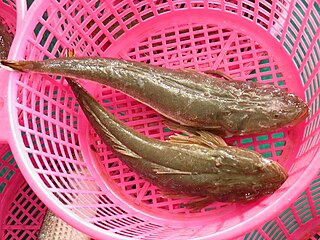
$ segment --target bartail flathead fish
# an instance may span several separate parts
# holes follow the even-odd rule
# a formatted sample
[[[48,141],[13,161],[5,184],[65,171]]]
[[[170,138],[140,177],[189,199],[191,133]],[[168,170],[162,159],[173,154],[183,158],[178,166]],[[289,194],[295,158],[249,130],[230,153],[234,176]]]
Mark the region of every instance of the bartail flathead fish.
[[[137,132],[117,119],[101,105],[78,83],[74,79],[66,78],[83,111],[92,126],[105,143],[110,146],[114,153],[133,170],[142,177],[159,187],[166,196],[177,197],[198,197],[196,201],[186,204],[192,209],[200,209],[214,201],[227,202],[244,202],[251,201],[272,193],[278,189],[288,177],[286,171],[276,162],[265,159],[256,152],[249,150],[226,145],[223,139],[209,132],[201,131],[196,135],[192,136],[172,135],[168,141],[155,140]]]
[[[131,61],[108,58],[60,58],[51,60],[37,61],[1,61],[1,64],[19,71],[44,73],[91,80],[112,87],[129,95],[154,109],[174,123],[170,125],[178,129],[188,127],[211,131],[222,136],[230,134],[239,135],[265,132],[294,125],[306,119],[309,113],[308,106],[298,97],[274,86],[251,82],[237,81],[226,77],[218,78],[191,70],[174,70]]]

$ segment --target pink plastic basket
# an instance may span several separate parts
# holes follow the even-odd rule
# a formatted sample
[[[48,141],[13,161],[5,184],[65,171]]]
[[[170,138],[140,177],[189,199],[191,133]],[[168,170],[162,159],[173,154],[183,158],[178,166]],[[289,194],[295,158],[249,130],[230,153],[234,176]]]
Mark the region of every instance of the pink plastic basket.
[[[44,1],[36,0],[32,5],[16,38],[15,45],[10,54],[11,59],[41,59],[58,57],[65,48],[74,48],[77,55],[104,56],[118,57],[173,68],[193,68],[197,70],[219,69],[239,80],[248,80],[277,85],[299,95],[309,103],[311,115],[306,122],[294,128],[258,135],[246,136],[227,139],[230,144],[257,150],[265,156],[282,163],[291,176],[275,194],[248,205],[215,203],[199,212],[191,212],[183,207],[184,199],[165,199],[158,190],[122,164],[99,139],[90,127],[68,86],[60,77],[35,74],[25,74],[11,73],[9,81],[4,83],[0,94],[4,96],[0,116],[5,120],[0,126],[3,140],[9,143],[20,168],[27,181],[44,203],[59,216],[76,228],[95,238],[104,239],[123,239],[127,238],[150,239],[228,239],[245,236],[249,239],[273,238],[268,229],[279,229],[290,238],[287,215],[292,213],[297,226],[302,228],[304,217],[299,214],[299,208],[289,206],[315,177],[320,170],[316,160],[320,157],[319,144],[319,27],[319,4],[315,1],[204,1],[200,0],[188,1],[179,0],[139,1],[116,0],[112,1]],[[120,119],[146,135],[163,140],[172,133],[163,125],[161,115],[121,93],[109,88],[87,82],[86,87],[111,111]],[[98,151],[99,157],[89,149],[92,143]],[[311,213],[315,219],[318,212],[315,206]],[[312,204],[318,203],[317,198],[310,195]],[[289,213],[278,216],[289,207]]]
[[[18,168],[8,144],[0,144],[0,240],[6,240],[25,239],[36,240],[46,209],[45,205],[40,200],[26,182]],[[7,28],[14,36],[17,28],[19,28],[26,11],[26,5],[25,1],[12,1],[2,0],[0,3],[0,23]],[[7,73],[4,69],[0,69],[0,74],[1,82],[7,81],[6,77]],[[0,95],[0,109],[4,107],[4,95]],[[4,138],[4,132],[0,131],[1,138]]]
[[[17,4],[15,0],[0,0],[0,24],[7,28],[8,32],[12,34],[14,36],[16,32],[16,29],[19,28],[23,21],[24,16],[27,9],[26,2],[22,0],[17,2]],[[7,76],[7,71],[4,70],[0,68],[0,76],[2,80]],[[3,107],[4,101],[2,97],[0,97],[0,111],[2,107]],[[0,82],[0,86],[1,88],[1,84]],[[0,131],[0,135],[1,137],[1,133]]]
[[[308,239],[320,239],[316,236],[320,233],[320,172],[309,186],[296,200],[296,201],[275,218],[270,219],[266,222],[250,232],[245,235],[241,238],[245,240],[280,239],[293,239],[291,240],[299,239],[303,240]]]
[[[29,240],[34,240],[38,239],[39,231],[45,215],[47,208],[35,194],[28,184],[27,184],[18,168],[8,145],[6,144],[0,144],[0,240],[20,240],[24,239]]]

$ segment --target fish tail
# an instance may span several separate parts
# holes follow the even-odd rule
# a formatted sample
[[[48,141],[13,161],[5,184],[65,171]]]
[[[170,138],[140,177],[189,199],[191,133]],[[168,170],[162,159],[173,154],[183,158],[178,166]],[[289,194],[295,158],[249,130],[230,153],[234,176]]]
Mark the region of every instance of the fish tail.
[[[2,60],[0,61],[2,66],[8,67],[13,70],[21,72],[25,72],[29,70],[33,69],[33,65],[32,61],[22,61],[6,60]]]

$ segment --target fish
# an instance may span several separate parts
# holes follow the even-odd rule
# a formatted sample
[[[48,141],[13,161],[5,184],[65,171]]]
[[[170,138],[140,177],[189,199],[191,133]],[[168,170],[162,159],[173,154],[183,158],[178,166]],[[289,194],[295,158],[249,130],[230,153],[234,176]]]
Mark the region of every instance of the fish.
[[[278,162],[263,158],[259,153],[246,149],[227,145],[222,138],[207,131],[199,131],[197,135],[191,134],[186,136],[177,134],[171,135],[169,139],[164,141],[148,137],[126,125],[109,112],[89,93],[83,87],[78,81],[72,78],[66,79],[84,114],[95,131],[105,144],[110,147],[114,154],[130,168],[143,178],[158,187],[164,196],[178,198],[190,197],[196,199],[186,204],[189,209],[200,209],[215,201],[222,202],[248,202],[273,193],[284,183],[288,176],[286,171]]]
[[[0,59],[7,59],[10,49],[13,39],[12,35],[9,33],[5,26],[4,26],[0,24]]]
[[[291,127],[305,120],[309,115],[309,106],[297,96],[284,90],[272,85],[254,82],[238,81],[218,71],[208,71],[215,76],[189,69],[171,69],[133,61],[111,58],[89,57],[69,57],[64,58],[49,59],[41,61],[24,61],[2,60],[1,64],[17,71],[60,75],[66,77],[86,79],[106,85],[118,90],[132,97],[159,112],[167,121],[168,126],[174,130],[191,131],[203,130],[210,131],[220,136],[253,134],[269,132],[284,127]]]

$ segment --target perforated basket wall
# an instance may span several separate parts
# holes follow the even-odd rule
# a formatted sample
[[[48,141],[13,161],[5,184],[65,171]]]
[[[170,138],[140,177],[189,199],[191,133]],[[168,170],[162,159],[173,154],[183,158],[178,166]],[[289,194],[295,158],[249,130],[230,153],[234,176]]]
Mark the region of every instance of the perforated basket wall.
[[[47,208],[35,194],[28,184],[27,184],[18,168],[8,145],[6,144],[0,144],[0,239],[5,240],[37,240],[39,232]]]
[[[74,48],[77,56],[105,56],[123,58],[171,68],[191,68],[201,71],[219,69],[239,80],[256,81],[276,85],[300,96],[307,101],[311,109],[311,117],[297,127],[259,135],[229,138],[227,143],[256,150],[265,156],[283,164],[289,173],[289,179],[276,193],[251,204],[228,204],[214,203],[207,208],[197,212],[191,212],[183,206],[189,199],[169,199],[162,196],[160,191],[133,172],[111,153],[110,149],[104,145],[90,127],[65,81],[59,76],[11,73],[7,88],[8,94],[0,114],[10,116],[1,127],[5,133],[4,138],[10,144],[20,168],[29,184],[48,207],[70,224],[94,238],[183,239],[209,238],[226,239],[240,237],[257,228],[255,232],[247,234],[247,238],[272,235],[268,230],[274,221],[283,232],[290,231],[280,225],[286,223],[285,217],[276,217],[288,208],[319,172],[319,166],[316,162],[319,157],[319,27],[319,4],[315,1],[240,1],[166,0],[160,1],[118,0],[38,1],[33,3],[17,36],[16,49],[11,55],[12,59],[42,59],[59,57],[66,48]],[[154,111],[123,94],[107,87],[86,82],[86,86],[105,107],[130,126],[151,137],[163,140],[173,133],[162,123],[162,117]],[[98,152],[98,156],[91,151],[92,144]],[[304,224],[297,220],[298,227]],[[295,218],[302,218],[298,213]]]
[[[308,188],[298,197],[296,201],[275,218],[271,219],[254,230],[244,236],[242,239],[249,240],[271,239],[275,240],[286,239],[319,239],[320,221],[320,173],[314,180],[313,180]]]
[[[16,28],[16,6],[15,1],[8,1],[2,0],[0,3],[1,8],[0,11],[0,23],[8,28],[9,32],[14,33]]]
[[[8,145],[1,142],[0,145],[0,239],[6,240],[23,239],[37,239],[37,234],[40,228],[46,207],[34,193],[24,179],[15,161]],[[15,35],[17,27],[17,22],[20,22],[23,17],[26,6],[25,1],[19,1],[16,5],[16,1],[12,0],[0,0],[0,23],[13,35]],[[8,82],[7,74],[4,69],[0,69],[0,112],[4,107],[6,94],[4,94],[2,87],[7,80]],[[1,114],[1,123],[7,121],[8,117]],[[0,131],[0,137],[2,140],[5,136],[5,131]]]

